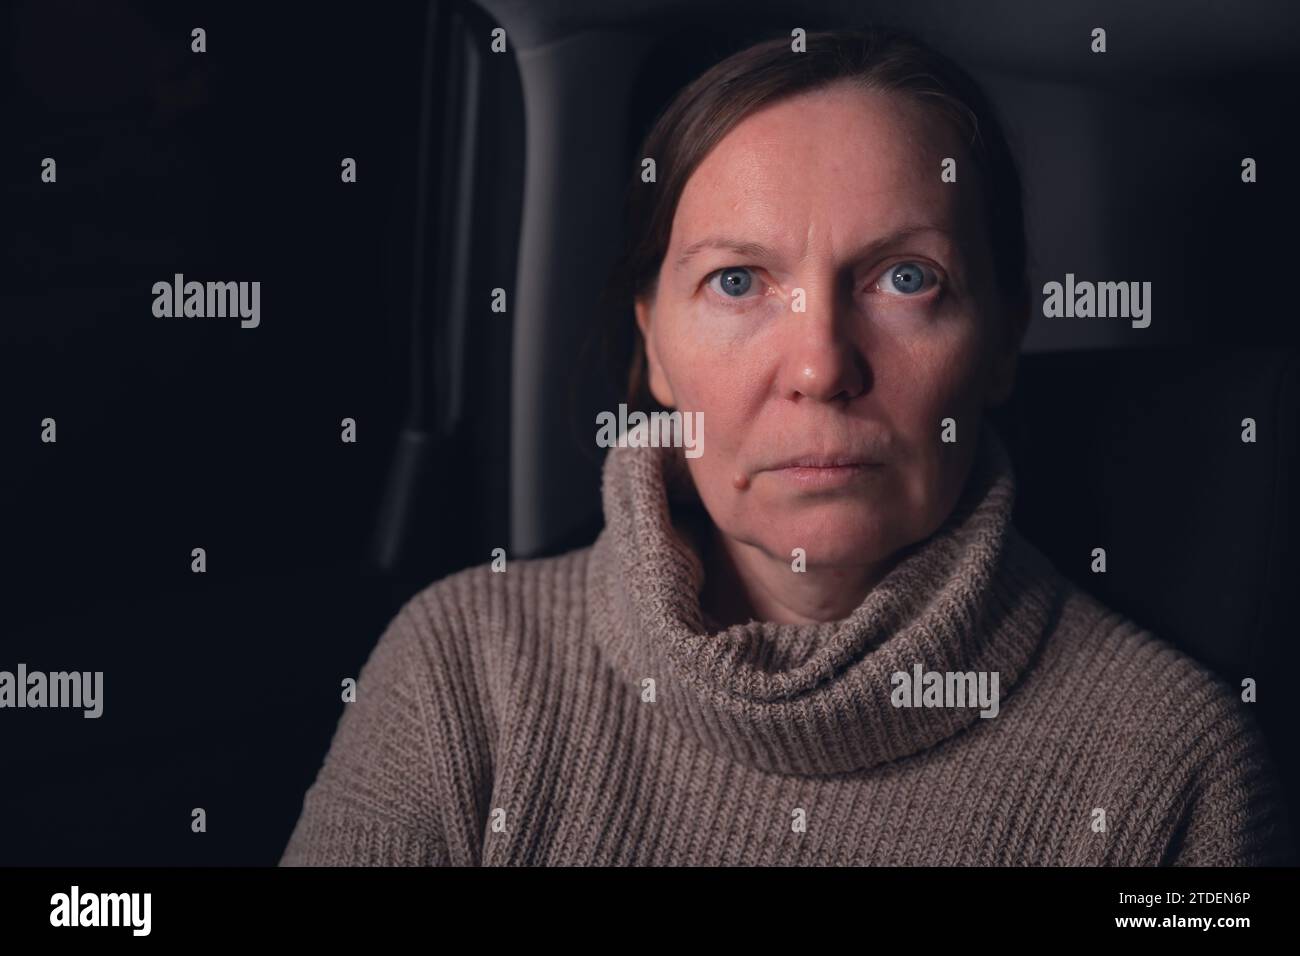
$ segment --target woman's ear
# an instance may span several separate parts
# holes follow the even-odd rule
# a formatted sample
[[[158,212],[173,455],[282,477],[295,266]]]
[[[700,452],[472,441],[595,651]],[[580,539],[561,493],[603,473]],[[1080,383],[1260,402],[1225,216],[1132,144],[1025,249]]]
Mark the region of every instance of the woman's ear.
[[[993,360],[993,366],[986,402],[986,407],[996,407],[1008,399],[1013,389],[1019,352],[1030,320],[1031,307],[1028,290],[1006,309],[1003,319],[1004,332]]]
[[[641,332],[647,364],[647,383],[652,396],[662,406],[666,408],[674,407],[672,391],[660,365],[654,339],[651,333],[651,315],[652,303],[643,298],[636,298],[634,305],[637,325]]]

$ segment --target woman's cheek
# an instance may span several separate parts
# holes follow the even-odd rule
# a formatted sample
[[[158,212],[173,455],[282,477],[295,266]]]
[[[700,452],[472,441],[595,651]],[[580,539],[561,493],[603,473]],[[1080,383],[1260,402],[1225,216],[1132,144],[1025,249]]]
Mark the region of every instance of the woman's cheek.
[[[914,390],[914,399],[908,404],[919,414],[919,422],[929,422],[937,428],[940,419],[950,417],[960,420],[974,407],[979,407],[974,397],[979,390],[983,343],[975,333],[969,319],[947,323],[942,335],[917,340],[911,355],[912,374],[908,378],[910,388]]]
[[[665,371],[672,386],[678,408],[702,411],[718,420],[716,427],[729,429],[747,421],[745,409],[752,405],[755,387],[762,381],[762,357],[773,353],[765,348],[759,336],[742,331],[741,322],[733,321],[701,321],[673,330],[671,349],[664,357]]]

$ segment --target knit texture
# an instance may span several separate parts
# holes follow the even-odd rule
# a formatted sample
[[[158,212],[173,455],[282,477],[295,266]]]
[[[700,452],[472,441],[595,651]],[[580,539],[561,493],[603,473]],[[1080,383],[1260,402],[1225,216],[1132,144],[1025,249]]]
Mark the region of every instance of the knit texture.
[[[1248,705],[1206,668],[1075,588],[1011,524],[1016,479],[1002,442],[986,424],[963,496],[942,529],[907,552],[847,619],[808,626],[753,621],[716,630],[700,610],[704,566],[685,528],[680,449],[611,448],[603,469],[604,529],[594,545],[549,559],[511,561],[503,574],[483,565],[449,576],[417,593],[393,618],[363,669],[282,858],[281,865],[1250,865],[1290,863],[1290,837],[1273,772]],[[923,672],[997,672],[1001,697],[996,717],[980,717],[980,706],[894,707],[892,674]]]

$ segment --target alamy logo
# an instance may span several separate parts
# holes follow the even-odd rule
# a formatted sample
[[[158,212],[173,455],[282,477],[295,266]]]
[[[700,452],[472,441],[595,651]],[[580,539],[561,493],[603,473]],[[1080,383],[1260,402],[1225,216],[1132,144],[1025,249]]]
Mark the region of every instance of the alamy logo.
[[[698,458],[703,452],[703,412],[653,412],[648,415],[639,411],[628,413],[626,404],[620,404],[618,415],[610,411],[601,411],[596,417],[598,428],[596,442],[599,447],[683,447],[687,458]]]
[[[890,676],[894,689],[891,693],[891,702],[894,707],[981,707],[980,717],[985,718],[997,717],[999,709],[999,672],[922,672],[922,664],[916,663],[911,674],[904,671],[895,672]]]
[[[260,323],[260,281],[214,282],[184,281],[184,275],[177,273],[172,282],[160,281],[153,284],[152,291],[154,295],[153,315],[157,317],[240,317],[242,328],[256,328]]]
[[[1133,328],[1147,328],[1151,321],[1151,282],[1099,282],[1083,281],[1076,283],[1073,273],[1067,273],[1065,283],[1049,282],[1044,285],[1043,316],[1052,318],[1067,317],[1131,318]]]
[[[84,718],[97,718],[102,715],[103,707],[102,685],[103,672],[55,672],[48,674],[38,671],[28,672],[24,663],[18,663],[16,674],[8,671],[0,671],[0,708],[82,708]]]
[[[81,894],[78,885],[72,885],[69,893],[56,893],[51,898],[50,925],[56,927],[131,927],[134,936],[148,936],[151,930],[151,893],[96,893]]]

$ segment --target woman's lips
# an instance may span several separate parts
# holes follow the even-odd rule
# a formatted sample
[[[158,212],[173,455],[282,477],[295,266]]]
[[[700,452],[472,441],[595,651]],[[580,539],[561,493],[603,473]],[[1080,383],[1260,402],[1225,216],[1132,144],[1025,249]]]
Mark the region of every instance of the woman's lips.
[[[787,460],[771,467],[776,468],[820,468],[874,464],[875,462],[865,457],[856,457],[852,455],[839,455],[837,456],[809,456]]]
[[[875,476],[885,466],[877,463],[854,462],[839,464],[813,465],[797,464],[770,469],[768,473],[783,481],[807,489],[826,489],[847,486]]]

